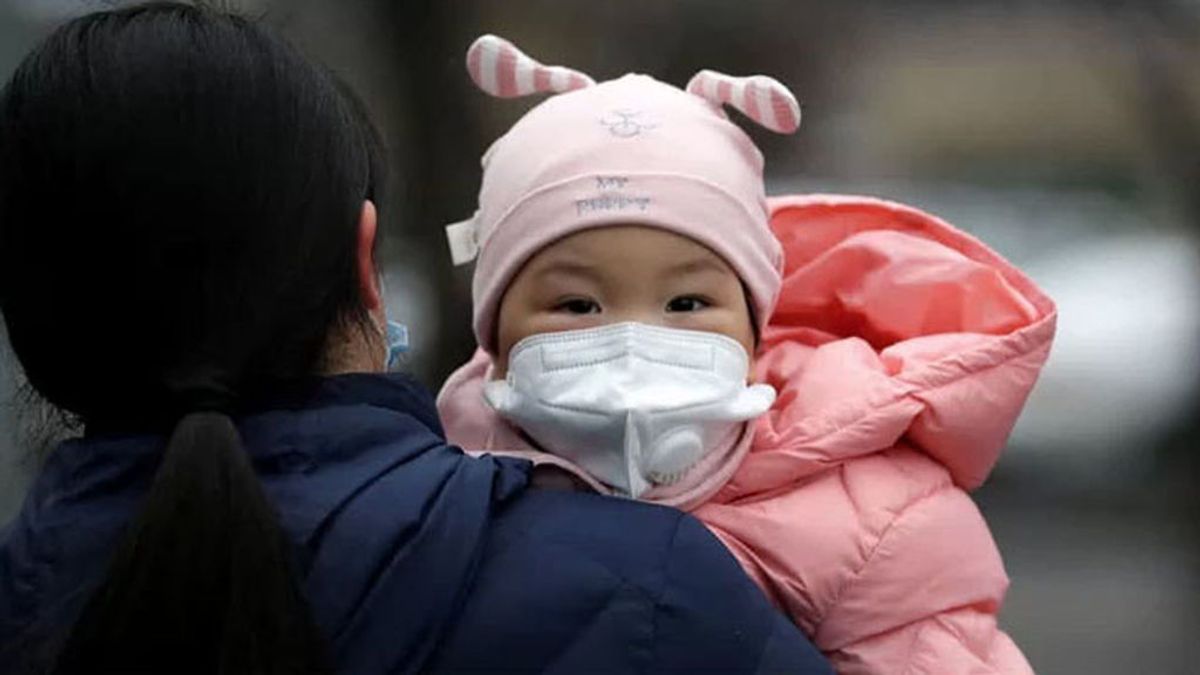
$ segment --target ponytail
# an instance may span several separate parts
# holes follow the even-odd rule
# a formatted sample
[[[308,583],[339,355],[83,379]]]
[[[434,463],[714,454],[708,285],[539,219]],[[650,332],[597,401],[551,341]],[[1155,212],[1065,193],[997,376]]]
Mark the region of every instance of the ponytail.
[[[64,645],[55,668],[56,673],[111,672],[280,673],[328,671],[323,642],[299,588],[286,537],[245,452],[238,431],[228,415],[216,412],[196,412],[185,415],[175,426],[145,501],[117,550],[106,578],[87,604]]]

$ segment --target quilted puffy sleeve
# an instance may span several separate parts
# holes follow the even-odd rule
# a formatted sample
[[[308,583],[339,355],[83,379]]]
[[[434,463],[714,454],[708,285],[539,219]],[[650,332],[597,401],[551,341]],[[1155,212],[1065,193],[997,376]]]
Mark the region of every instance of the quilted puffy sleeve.
[[[1017,647],[997,625],[997,616],[1008,582],[999,554],[978,508],[962,490],[954,487],[943,487],[908,504],[882,534],[859,571],[847,579],[816,632],[815,641],[829,655],[839,674],[955,674],[1033,673],[1031,668]]]

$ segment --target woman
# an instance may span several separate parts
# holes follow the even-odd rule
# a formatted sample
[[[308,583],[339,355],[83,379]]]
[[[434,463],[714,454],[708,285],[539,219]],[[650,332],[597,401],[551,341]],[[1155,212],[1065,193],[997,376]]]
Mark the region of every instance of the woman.
[[[430,396],[405,378],[383,374],[388,353],[384,307],[373,256],[382,165],[376,134],[355,102],[335,80],[264,29],[232,16],[175,4],[156,4],[86,16],[61,27],[23,62],[0,98],[0,303],[13,349],[33,387],[51,403],[81,418],[86,433],[54,451],[18,517],[0,537],[0,668],[13,671],[179,672],[648,671],[680,670],[826,672],[826,666],[793,627],[773,612],[719,546],[696,522],[674,511],[573,494],[527,490],[529,465],[509,460],[472,460],[445,444]]]

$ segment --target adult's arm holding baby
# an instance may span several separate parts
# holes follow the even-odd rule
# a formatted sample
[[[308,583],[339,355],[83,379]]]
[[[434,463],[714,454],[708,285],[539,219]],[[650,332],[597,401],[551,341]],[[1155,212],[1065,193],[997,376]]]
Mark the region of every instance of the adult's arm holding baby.
[[[480,557],[482,564],[466,604],[434,663],[439,672],[491,672],[499,667],[510,672],[632,672],[831,673],[828,663],[786,618],[773,609],[714,538],[694,519],[676,510],[590,495],[532,490],[496,514],[494,526]]]
[[[756,673],[831,672],[827,662],[786,617],[773,609],[726,551],[715,549],[713,536],[690,516],[680,517],[666,570],[668,586],[660,598],[657,627],[660,636],[675,634],[679,639],[666,640],[660,637],[656,655],[657,667],[650,670],[663,672],[679,668],[688,672],[714,670],[725,644],[735,645],[751,638],[751,652],[758,655]],[[739,626],[733,634],[729,632],[730,625]],[[698,639],[706,643],[700,648]]]

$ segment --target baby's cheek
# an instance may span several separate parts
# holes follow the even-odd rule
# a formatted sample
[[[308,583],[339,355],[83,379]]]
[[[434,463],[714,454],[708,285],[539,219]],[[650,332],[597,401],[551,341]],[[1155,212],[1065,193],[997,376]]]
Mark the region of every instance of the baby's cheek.
[[[585,329],[610,324],[602,314],[573,314],[561,312],[548,312],[532,316],[527,327],[528,331],[527,336],[531,335]]]
[[[744,313],[725,309],[712,309],[705,311],[673,314],[672,327],[720,334],[738,341],[746,350],[748,354],[754,354],[754,331],[748,316]]]
[[[537,335],[590,328],[607,324],[605,316],[600,314],[573,314],[565,312],[545,310],[547,311],[533,311],[521,314],[515,313],[502,317],[498,338],[500,354],[499,365],[506,364],[508,352],[523,339]]]
[[[741,334],[752,331],[748,319],[739,316],[733,311],[721,309],[710,309],[704,311],[681,313],[674,314],[676,326],[683,328],[718,333],[737,339]]]

